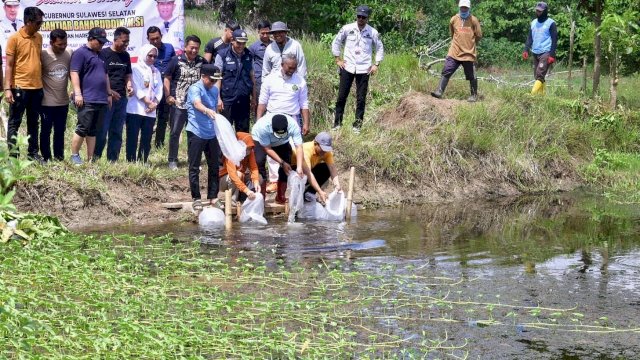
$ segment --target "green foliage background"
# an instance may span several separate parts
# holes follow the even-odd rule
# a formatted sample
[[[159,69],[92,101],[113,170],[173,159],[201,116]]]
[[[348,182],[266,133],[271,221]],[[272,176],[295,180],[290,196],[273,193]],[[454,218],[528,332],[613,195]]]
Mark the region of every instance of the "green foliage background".
[[[369,23],[380,31],[387,51],[414,51],[421,47],[449,37],[448,22],[457,11],[457,0],[409,1],[375,0],[366,1],[344,0],[321,0],[312,2],[297,0],[235,0],[236,10],[234,16],[241,24],[252,26],[262,19],[285,21],[294,31],[319,38],[326,34],[335,34],[343,24],[355,21],[355,8],[364,3],[374,9]],[[487,66],[494,65],[516,64],[520,62],[520,57],[531,21],[535,16],[535,0],[513,0],[507,3],[501,0],[472,0],[472,12],[481,22],[485,38],[480,44],[479,64]],[[576,47],[573,61],[580,65],[582,56],[592,57],[593,27],[592,15],[589,11],[591,0],[553,0],[547,2],[550,9],[549,14],[557,23],[559,32],[558,59],[566,62],[568,57],[570,31],[572,19],[576,22]],[[627,10],[640,8],[640,0],[605,0],[605,14],[622,14]],[[216,20],[221,1],[207,1],[204,7],[210,19]],[[640,65],[637,54],[628,54],[623,59],[626,69],[637,69]],[[444,48],[439,55],[444,55],[448,49]]]

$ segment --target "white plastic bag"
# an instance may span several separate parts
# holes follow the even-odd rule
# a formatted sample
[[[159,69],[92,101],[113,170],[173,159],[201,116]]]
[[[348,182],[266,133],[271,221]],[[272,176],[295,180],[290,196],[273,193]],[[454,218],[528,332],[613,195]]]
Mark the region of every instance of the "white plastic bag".
[[[329,194],[328,198],[325,205],[325,208],[327,212],[327,220],[336,221],[341,221],[345,218],[346,200],[344,192],[338,192],[334,190],[333,192]]]
[[[264,216],[264,199],[260,193],[256,193],[256,198],[253,200],[248,199],[242,204],[242,208],[239,220],[242,223],[252,221],[261,224],[266,225],[267,221]]]
[[[223,155],[237,166],[240,166],[240,162],[246,157],[246,144],[242,141],[238,140],[235,132],[229,121],[223,116],[219,114],[216,114],[214,123],[216,136],[217,138]]]
[[[221,209],[213,207],[205,207],[200,213],[198,219],[199,225],[202,227],[213,227],[224,226],[225,222],[225,214]]]
[[[319,220],[328,220],[328,215],[327,211],[323,205],[315,201],[311,201],[309,202],[305,202],[302,208],[298,213],[298,218],[302,219]]]
[[[287,185],[290,190],[289,199],[289,213],[288,222],[295,222],[296,213],[303,208],[304,202],[304,192],[307,180],[307,176],[305,175],[299,177],[296,171],[290,171],[288,178],[288,183]]]

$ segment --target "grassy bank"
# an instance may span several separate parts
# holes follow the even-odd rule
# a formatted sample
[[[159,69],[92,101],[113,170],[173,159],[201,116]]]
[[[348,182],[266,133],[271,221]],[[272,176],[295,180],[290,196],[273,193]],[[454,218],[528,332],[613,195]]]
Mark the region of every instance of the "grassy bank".
[[[479,69],[481,102],[474,104],[464,102],[469,91],[460,71],[447,88],[445,100],[434,100],[427,95],[436,85],[438,78],[419,68],[418,58],[413,54],[387,54],[378,74],[371,78],[363,131],[358,137],[351,133],[350,125],[354,117],[354,96],[350,96],[345,116],[346,125],[335,136],[339,167],[343,170],[355,165],[360,178],[384,180],[422,194],[434,193],[441,199],[464,196],[483,196],[488,193],[496,193],[493,188],[509,186],[508,194],[551,191],[585,185],[623,201],[637,202],[640,180],[638,176],[639,104],[634,92],[640,83],[638,76],[621,79],[620,87],[621,107],[614,112],[607,109],[602,102],[584,99],[579,92],[580,74],[574,73],[573,91],[567,88],[560,67],[557,75],[548,81],[547,97],[530,97],[529,86],[506,86],[501,82],[524,83],[530,70],[526,65],[516,69]],[[30,169],[31,174],[44,183],[51,179],[78,189],[106,190],[113,181],[123,181],[142,186],[171,182],[186,178],[184,172],[172,173],[166,169],[167,147],[152,151],[149,168],[136,164],[119,163],[114,165],[101,161],[96,165],[75,168],[65,163]],[[312,126],[312,134],[329,129],[332,125],[338,78],[327,41],[321,41],[302,35],[302,41],[308,63]],[[199,17],[187,16],[187,34],[198,34],[204,43],[220,33],[220,29]],[[68,145],[76,121],[73,113],[68,122],[67,141]],[[186,159],[186,145],[182,143],[180,152],[182,160]],[[473,190],[481,182],[484,190]],[[559,180],[573,185],[558,185]]]

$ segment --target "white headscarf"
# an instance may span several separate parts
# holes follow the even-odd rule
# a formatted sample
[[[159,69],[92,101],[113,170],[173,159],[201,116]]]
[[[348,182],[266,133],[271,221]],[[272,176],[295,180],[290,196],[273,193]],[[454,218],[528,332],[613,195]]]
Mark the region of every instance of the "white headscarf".
[[[134,66],[142,73],[145,80],[149,79],[149,94],[150,98],[155,98],[155,89],[158,89],[158,86],[161,86],[158,81],[155,75],[158,71],[154,65],[149,66],[145,63],[148,54],[155,49],[158,55],[158,51],[156,47],[150,44],[144,44],[140,49],[138,53],[138,58],[136,63]]]

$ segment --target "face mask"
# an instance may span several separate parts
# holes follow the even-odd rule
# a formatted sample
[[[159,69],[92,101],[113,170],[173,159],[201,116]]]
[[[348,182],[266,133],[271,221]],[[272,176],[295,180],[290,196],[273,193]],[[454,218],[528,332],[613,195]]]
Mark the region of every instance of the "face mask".
[[[459,14],[462,19],[465,20],[470,16],[470,10],[469,10],[465,12],[463,12],[460,10]]]

